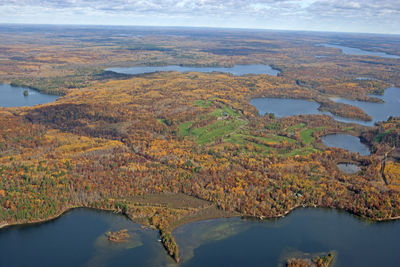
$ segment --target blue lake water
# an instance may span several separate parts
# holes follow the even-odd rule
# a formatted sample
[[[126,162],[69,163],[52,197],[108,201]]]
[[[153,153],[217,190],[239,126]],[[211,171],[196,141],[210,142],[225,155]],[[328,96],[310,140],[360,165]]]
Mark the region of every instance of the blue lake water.
[[[361,108],[365,112],[372,117],[372,121],[368,122],[358,122],[354,120],[349,119],[345,119],[342,121],[349,122],[355,122],[363,124],[369,126],[373,125],[376,121],[385,121],[391,116],[400,116],[400,88],[393,87],[386,89],[383,96],[373,96],[380,98],[386,102],[382,103],[374,103],[362,101],[358,101],[345,99],[341,98],[333,98],[332,100],[339,103],[343,103],[355,106]]]
[[[343,53],[343,54],[350,55],[359,55],[374,56],[386,58],[396,59],[400,59],[400,56],[396,55],[389,54],[382,52],[378,52],[368,51],[356,48],[349,47],[333,44],[320,44],[320,46],[324,46],[324,47],[341,49]]]
[[[264,115],[267,113],[274,113],[276,117],[281,117],[298,115],[321,114],[326,114],[318,110],[319,104],[315,102],[306,100],[297,99],[275,98],[254,98],[250,100],[250,104],[256,107],[260,115]]]
[[[43,104],[55,101],[59,96],[43,94],[35,90],[19,87],[14,87],[7,84],[0,84],[0,107],[13,107],[28,106],[32,106],[40,104]],[[24,91],[28,90],[28,96],[24,96]]]
[[[374,223],[362,220],[349,214],[335,210],[308,208],[303,208],[294,211],[284,218],[267,220],[242,219],[238,218],[208,220],[188,224],[176,229],[173,233],[179,246],[182,262],[178,265],[171,259],[159,241],[159,234],[154,230],[143,229],[123,216],[111,213],[85,209],[75,209],[52,221],[39,224],[9,227],[0,230],[0,266],[12,267],[17,266],[182,266],[274,266],[285,263],[285,259],[305,253],[322,253],[336,250],[335,266],[400,266],[400,253],[398,253],[398,238],[400,234],[400,221]],[[107,240],[105,233],[110,230],[114,231],[127,228],[131,238],[125,243],[112,243]]]
[[[59,218],[45,223],[30,225],[14,226],[0,230],[0,265],[9,267],[18,266],[117,266],[152,266],[152,262],[158,263],[162,266],[174,261],[168,256],[160,242],[158,242],[159,234],[155,231],[142,229],[139,225],[132,222],[124,216],[111,213],[87,209],[75,209],[63,215]],[[125,243],[114,243],[107,240],[106,231],[116,231],[127,228],[131,239]]]
[[[347,150],[351,152],[357,152],[361,155],[370,155],[370,152],[369,147],[361,143],[359,138],[351,135],[343,134],[328,134],[330,135],[323,136],[321,139],[323,144],[328,147],[333,147],[342,148]]]
[[[360,101],[349,100],[341,98],[331,98],[335,102],[349,104],[360,108],[365,112],[372,117],[372,120],[367,122],[363,121],[335,116],[328,112],[322,112],[317,109],[321,106],[317,103],[312,101],[296,99],[272,98],[257,98],[251,99],[250,104],[256,107],[260,115],[264,115],[267,113],[273,113],[278,117],[313,114],[323,114],[332,116],[335,120],[350,123],[356,123],[368,126],[372,126],[378,121],[385,121],[391,116],[400,116],[400,88],[392,87],[394,88],[387,88],[383,96],[373,96],[380,98],[386,102],[382,103],[376,103]]]
[[[182,259],[184,259],[182,266],[276,266],[284,263],[287,257],[299,255],[301,253],[312,253],[327,252],[332,250],[336,251],[337,257],[334,266],[400,266],[400,253],[398,253],[398,237],[400,233],[400,222],[370,223],[361,220],[351,215],[333,210],[308,208],[296,210],[284,218],[272,220],[258,221],[235,219],[223,219],[199,222],[185,225],[174,232],[177,241],[181,248]]]
[[[232,67],[186,67],[174,65],[164,66],[138,66],[132,67],[110,68],[106,70],[111,71],[118,73],[135,75],[138,74],[150,73],[164,71],[190,72],[220,72],[229,73],[240,76],[247,74],[266,74],[276,76],[280,71],[274,69],[270,66],[266,65],[255,64],[257,65],[236,65]]]

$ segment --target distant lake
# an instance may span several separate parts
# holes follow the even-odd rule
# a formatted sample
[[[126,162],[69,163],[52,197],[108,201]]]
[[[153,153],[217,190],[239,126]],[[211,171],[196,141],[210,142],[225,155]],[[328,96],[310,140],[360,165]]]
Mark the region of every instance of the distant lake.
[[[175,65],[163,66],[139,66],[131,67],[109,68],[105,70],[112,71],[117,73],[128,74],[132,74],[132,75],[165,71],[190,72],[220,72],[229,73],[240,76],[247,74],[266,74],[276,76],[281,71],[274,69],[268,65],[262,65],[259,64],[255,65],[236,65],[232,67],[184,67]]]
[[[12,107],[29,106],[33,106],[39,104],[43,104],[55,101],[59,96],[44,94],[39,92],[35,90],[19,87],[14,87],[7,84],[0,84],[0,107]],[[28,90],[28,96],[24,96],[24,91]]]
[[[368,126],[372,126],[376,121],[385,121],[391,116],[400,116],[400,88],[393,87],[386,89],[383,96],[379,96],[373,95],[374,97],[378,97],[385,101],[384,103],[374,103],[370,102],[349,100],[341,98],[332,98],[332,101],[352,105],[360,108],[365,112],[372,117],[372,121],[367,122],[349,118],[346,118],[334,115],[329,112],[322,112],[318,110],[320,105],[313,101],[297,99],[275,98],[253,98],[249,103],[256,107],[260,115],[264,115],[267,113],[273,113],[278,117],[313,114],[322,114],[329,115],[338,121],[350,123],[356,123]]]
[[[370,155],[370,152],[369,147],[361,143],[359,138],[351,135],[343,134],[328,134],[330,135],[326,135],[321,138],[323,144],[328,147],[333,147],[345,149],[351,152],[357,152],[361,155],[365,156],[366,155]]]
[[[308,253],[312,254],[336,251],[335,266],[399,266],[398,239],[400,235],[400,221],[374,223],[365,221],[349,214],[335,210],[316,208],[302,208],[294,211],[284,218],[263,220],[233,218],[208,220],[190,223],[176,229],[173,233],[179,247],[182,262],[178,265],[170,258],[159,240],[159,235],[157,231],[142,228],[122,215],[88,209],[74,209],[55,220],[40,224],[16,226],[0,229],[0,266],[12,267],[18,266],[187,266],[276,266],[285,262],[286,258]],[[107,231],[117,231],[126,228],[131,238],[125,243],[113,243],[108,241],[105,235]]]
[[[378,52],[368,51],[356,48],[348,47],[339,45],[331,44],[320,44],[320,46],[322,46],[330,48],[336,48],[341,49],[344,54],[349,55],[358,55],[375,56],[379,57],[396,59],[400,59],[400,56],[396,55],[389,54],[382,52]]]

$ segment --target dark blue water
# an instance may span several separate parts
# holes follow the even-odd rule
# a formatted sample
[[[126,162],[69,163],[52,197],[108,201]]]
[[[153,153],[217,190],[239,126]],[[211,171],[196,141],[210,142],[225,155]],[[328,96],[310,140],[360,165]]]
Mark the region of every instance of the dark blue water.
[[[316,253],[332,251],[336,251],[337,256],[335,266],[400,266],[400,257],[398,241],[400,234],[400,222],[369,223],[346,213],[334,210],[318,209],[309,208],[296,210],[284,218],[270,221],[248,221],[237,219],[223,219],[199,222],[186,225],[175,231],[176,240],[181,247],[182,258],[186,261],[181,266],[276,266],[280,263],[284,263],[286,258],[303,253]]]
[[[40,104],[43,104],[55,101],[59,96],[43,94],[35,90],[19,87],[13,87],[8,84],[0,84],[0,107],[13,107],[28,106],[32,106]],[[26,89],[28,92],[28,96],[24,96],[24,92]]]
[[[106,70],[124,74],[137,74],[150,73],[162,71],[167,71],[190,72],[219,72],[230,73],[234,75],[257,74],[266,74],[276,76],[280,71],[276,70],[271,67],[267,65],[236,65],[232,67],[224,68],[226,67],[185,67],[173,65],[168,66],[156,66],[158,67],[148,66],[127,67],[121,68],[110,68]]]
[[[174,261],[168,256],[160,242],[158,242],[159,234],[155,231],[141,229],[140,225],[133,223],[125,217],[108,212],[104,212],[86,209],[75,209],[55,220],[40,224],[8,227],[10,228],[0,229],[0,266],[76,266],[151,266],[151,263],[165,265]],[[108,241],[105,233],[110,230],[114,231],[123,229],[127,228],[131,238],[127,243],[113,243]]]
[[[284,218],[269,220],[246,220],[237,218],[208,220],[187,224],[175,230],[174,235],[179,246],[182,260],[180,266],[276,266],[290,257],[305,253],[321,253],[333,250],[337,252],[336,266],[400,266],[400,256],[398,242],[400,234],[400,221],[373,223],[362,220],[347,213],[332,210],[307,208],[295,210]],[[10,227],[0,230],[0,265],[9,267],[18,266],[176,266],[158,240],[159,236],[156,231],[143,229],[123,216],[111,213],[85,209],[76,209],[55,220],[40,224]],[[130,239],[127,243],[113,243],[108,241],[105,235],[106,231],[115,231],[128,228]]]
[[[356,48],[348,47],[339,45],[331,44],[322,44],[319,46],[322,46],[330,48],[336,48],[341,49],[344,54],[349,55],[359,55],[364,56],[362,55],[371,56],[375,56],[379,57],[396,59],[400,59],[400,56],[396,55],[389,54],[382,52],[378,52],[368,51]]]
[[[328,147],[333,147],[342,148],[347,150],[351,152],[357,152],[361,155],[370,155],[370,152],[369,147],[361,143],[359,138],[351,135],[343,134],[331,134],[329,135],[323,136],[321,139],[323,144]]]

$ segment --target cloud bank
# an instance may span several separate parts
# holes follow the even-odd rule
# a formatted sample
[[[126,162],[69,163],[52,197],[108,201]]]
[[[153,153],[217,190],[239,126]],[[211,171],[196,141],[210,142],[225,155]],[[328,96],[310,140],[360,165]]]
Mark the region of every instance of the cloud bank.
[[[340,0],[192,0],[70,0],[0,0],[0,23],[46,23],[69,24],[99,24],[122,25],[156,25],[230,27],[276,29],[341,31],[389,33],[400,33],[400,0],[356,0],[352,1]]]

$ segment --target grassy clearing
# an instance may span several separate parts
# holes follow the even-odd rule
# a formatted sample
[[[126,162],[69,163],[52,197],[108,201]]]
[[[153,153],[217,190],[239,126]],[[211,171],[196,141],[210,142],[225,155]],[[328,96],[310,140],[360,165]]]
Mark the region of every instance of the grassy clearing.
[[[240,114],[234,110],[226,106],[221,107],[223,108],[216,109],[213,113],[212,111],[211,115],[218,117],[226,116],[228,115],[234,117],[240,117]]]
[[[190,132],[190,128],[193,123],[194,122],[188,121],[183,123],[178,126],[180,133],[181,136],[189,136]]]
[[[196,128],[192,128],[194,121],[190,121],[182,123],[178,126],[179,130],[181,136],[189,136],[193,138],[199,145],[203,145],[209,143],[217,141],[225,136],[238,130],[246,122],[240,119],[240,114],[234,110],[229,107],[224,105],[220,108],[215,109],[213,112],[203,115],[197,117],[196,121],[201,121],[208,120],[213,118],[212,122],[204,127]],[[199,106],[205,107],[212,104],[211,100],[206,102],[199,100],[194,103]]]
[[[304,123],[300,123],[298,124],[287,128],[288,131],[293,131],[297,129],[301,129],[305,127],[307,125]]]
[[[212,102],[213,101],[206,100],[208,101],[202,100],[196,100],[194,104],[196,106],[202,107],[203,108],[207,108],[211,106]]]
[[[191,131],[191,135],[195,137],[197,143],[201,145],[212,142],[216,141],[221,138],[228,134],[233,132],[245,123],[244,121],[233,119],[235,120],[219,120],[215,122],[204,127],[195,129]]]
[[[316,130],[320,130],[325,128],[325,126],[321,126],[316,128],[306,129],[300,132],[300,135],[303,143],[306,144],[311,144],[314,139],[313,134]]]

